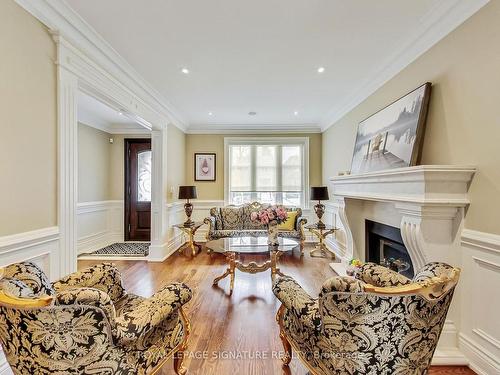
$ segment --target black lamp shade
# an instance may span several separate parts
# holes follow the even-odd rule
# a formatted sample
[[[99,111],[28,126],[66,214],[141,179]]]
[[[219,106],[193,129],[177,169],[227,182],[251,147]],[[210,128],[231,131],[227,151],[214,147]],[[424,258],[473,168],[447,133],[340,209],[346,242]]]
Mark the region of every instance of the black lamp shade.
[[[197,195],[196,186],[179,186],[179,190],[178,199],[196,199],[197,197]]]
[[[310,198],[311,200],[324,201],[329,200],[328,188],[326,186],[322,186],[320,187],[311,187],[310,190]]]

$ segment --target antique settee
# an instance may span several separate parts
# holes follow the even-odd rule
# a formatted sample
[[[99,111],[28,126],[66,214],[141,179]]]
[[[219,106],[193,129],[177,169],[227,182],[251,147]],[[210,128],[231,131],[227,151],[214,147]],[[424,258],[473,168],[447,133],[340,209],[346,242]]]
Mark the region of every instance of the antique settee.
[[[35,263],[26,262],[8,265],[0,271],[0,341],[9,364],[15,374],[101,374],[116,375],[153,374],[159,370],[166,360],[173,357],[175,374],[185,374],[186,370],[182,365],[183,353],[185,349],[189,332],[189,323],[181,307],[192,298],[191,290],[183,284],[177,283],[164,286],[149,299],[125,292],[120,273],[112,264],[102,264],[84,269],[52,283]]]
[[[251,203],[238,206],[230,205],[223,207],[214,207],[210,209],[210,216],[203,221],[210,226],[207,235],[207,240],[212,240],[227,237],[256,236],[263,236],[267,235],[267,226],[258,222],[251,221],[251,212],[258,211],[267,206],[258,202]],[[295,216],[292,228],[287,230],[283,229],[279,229],[279,236],[286,238],[290,238],[299,239],[301,250],[303,250],[305,235],[304,226],[307,222],[307,218],[303,217],[301,208],[287,208],[287,211],[293,212]]]
[[[423,267],[412,280],[384,267],[369,263],[363,266],[358,279],[346,277],[334,277],[324,283],[317,299],[309,296],[299,284],[289,277],[283,277],[276,280],[272,290],[282,303],[277,315],[281,339],[285,348],[284,365],[290,362],[292,348],[313,375],[348,374],[383,374],[422,375],[427,373],[449,308],[460,271],[444,263],[430,263]]]

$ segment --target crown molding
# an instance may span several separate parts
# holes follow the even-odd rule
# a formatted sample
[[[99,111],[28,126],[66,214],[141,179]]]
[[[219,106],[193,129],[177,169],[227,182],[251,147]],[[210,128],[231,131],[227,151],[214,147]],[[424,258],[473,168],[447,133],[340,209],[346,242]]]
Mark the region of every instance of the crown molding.
[[[52,32],[63,37],[87,57],[112,75],[124,86],[132,92],[151,110],[159,115],[167,123],[171,123],[186,132],[187,122],[183,116],[156,90],[106,41],[77,13],[63,0],[15,0],[18,4],[48,27]]]
[[[111,135],[134,135],[151,134],[151,130],[144,128],[132,128],[122,127],[118,125],[109,124],[104,122],[93,122],[83,120],[79,120],[78,123],[82,124],[89,127],[105,132]]]
[[[49,28],[61,35],[88,57],[113,75],[126,87],[139,97],[143,103],[167,122],[174,125],[184,132],[193,134],[224,133],[272,133],[288,132],[293,133],[323,132],[348,113],[440,40],[489,2],[489,0],[452,0],[441,2],[430,10],[422,19],[419,27],[401,43],[401,48],[385,60],[370,78],[362,84],[344,101],[330,111],[318,125],[276,124],[245,125],[241,124],[199,124],[189,125],[187,120],[156,90],[107,42],[76,12],[63,0],[14,0],[20,5]]]
[[[385,62],[378,67],[372,77],[366,81],[355,90],[351,96],[334,108],[330,112],[320,123],[322,131],[326,130],[347,114],[424,53],[475,13],[491,0],[451,0],[441,2],[430,10],[427,14],[422,17],[419,27],[405,40],[401,44],[401,48],[393,54],[388,56]]]
[[[191,134],[271,134],[294,133],[298,134],[309,133],[321,133],[321,128],[315,124],[201,124],[197,125],[192,125],[188,127],[186,133]]]

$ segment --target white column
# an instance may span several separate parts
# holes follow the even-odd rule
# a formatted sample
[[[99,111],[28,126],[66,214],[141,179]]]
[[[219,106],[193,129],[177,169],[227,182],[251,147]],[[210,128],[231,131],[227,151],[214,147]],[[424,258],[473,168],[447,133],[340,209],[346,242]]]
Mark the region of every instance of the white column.
[[[151,241],[150,252],[148,258],[149,261],[163,261],[168,255],[168,241],[169,227],[167,210],[167,129],[166,125],[162,130],[152,130],[152,183],[151,222]]]
[[[59,270],[51,274],[56,277],[68,274],[77,270],[77,238],[76,211],[78,187],[77,177],[78,165],[77,122],[77,112],[78,78],[72,73],[67,70],[59,62],[58,67],[58,223],[60,231],[60,239]]]

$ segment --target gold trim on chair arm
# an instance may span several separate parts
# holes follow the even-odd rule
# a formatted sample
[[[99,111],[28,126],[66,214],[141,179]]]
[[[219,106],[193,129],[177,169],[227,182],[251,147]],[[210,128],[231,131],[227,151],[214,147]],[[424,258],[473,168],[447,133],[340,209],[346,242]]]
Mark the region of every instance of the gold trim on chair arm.
[[[424,282],[413,283],[405,285],[393,287],[379,287],[369,284],[364,284],[364,291],[366,292],[387,295],[397,295],[416,294],[421,296],[430,301],[442,298],[445,294],[457,284],[461,272],[459,268],[454,268],[446,274],[439,277],[434,277]]]
[[[306,239],[305,226],[305,225],[307,222],[307,220],[301,220],[299,224],[299,228],[301,239],[304,240]]]
[[[179,314],[184,326],[184,337],[182,341],[175,347],[171,351],[166,357],[159,362],[149,375],[155,375],[160,371],[167,361],[180,351],[186,351],[187,347],[191,330],[191,325],[189,320],[185,312],[181,306],[178,310]]]
[[[311,375],[320,375],[307,361],[304,357],[302,353],[293,340],[290,340],[285,333],[284,326],[282,321],[286,306],[282,304],[278,310],[276,316],[276,320],[279,326],[280,331],[280,335],[283,335],[283,338],[288,342],[292,349],[298,356],[301,362],[307,369]],[[284,363],[286,364],[282,365],[288,367],[288,364]]]
[[[210,234],[214,229],[215,231],[214,221],[213,217],[207,217],[204,219],[204,223],[208,225],[208,229],[205,236],[207,241],[211,240],[210,239]]]
[[[53,297],[49,296],[43,296],[39,298],[22,298],[6,294],[2,291],[0,291],[0,305],[2,305],[14,308],[36,308],[45,307],[51,305],[53,301]]]

